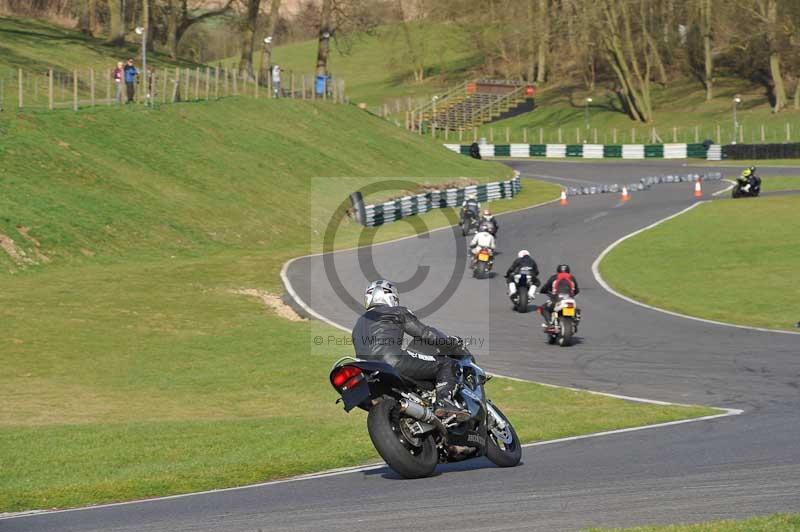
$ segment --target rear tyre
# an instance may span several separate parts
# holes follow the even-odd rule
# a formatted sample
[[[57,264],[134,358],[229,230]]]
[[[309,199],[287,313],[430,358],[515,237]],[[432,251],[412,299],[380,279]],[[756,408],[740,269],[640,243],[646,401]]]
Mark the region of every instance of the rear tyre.
[[[734,186],[732,190],[732,197],[733,199],[737,199],[739,196],[740,195],[738,186]]]
[[[367,421],[367,426],[370,437],[374,446],[389,467],[405,478],[421,478],[430,476],[434,471],[438,461],[438,452],[432,435],[416,438],[410,437],[407,431],[402,428],[403,419],[398,412],[396,400],[389,398],[385,398],[369,410]]]
[[[517,307],[516,310],[521,313],[526,313],[528,308],[528,295],[527,288],[523,287],[524,289],[519,291],[519,295],[517,303]]]
[[[492,403],[492,407],[498,415],[506,424],[505,429],[501,431],[497,429],[489,429],[487,441],[486,455],[489,460],[500,467],[512,467],[518,465],[521,459],[522,451],[521,444],[517,435],[512,425],[500,410]]]
[[[574,319],[569,317],[561,317],[561,333],[558,338],[558,342],[561,347],[566,347],[571,345],[574,332]]]

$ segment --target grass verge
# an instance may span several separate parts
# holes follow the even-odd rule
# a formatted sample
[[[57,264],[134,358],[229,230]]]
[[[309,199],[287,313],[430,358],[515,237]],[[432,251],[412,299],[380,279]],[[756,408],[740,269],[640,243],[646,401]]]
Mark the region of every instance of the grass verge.
[[[765,197],[752,201],[720,201],[703,204],[689,212],[621,243],[600,264],[601,275],[617,290],[644,303],[686,314],[731,323],[779,329],[792,329],[800,316],[800,238],[796,230],[797,211],[800,206],[800,197]],[[754,294],[754,283],[765,288],[766,292]]]
[[[785,532],[800,531],[800,514],[777,514],[772,516],[751,518],[744,520],[734,520],[712,521],[704,523],[692,524],[661,525],[618,529],[589,529],[589,532],[610,532],[611,530],[629,532],[769,532],[778,531]]]
[[[74,506],[238,485],[375,459],[362,415],[343,415],[326,380],[330,363],[349,350],[343,346],[321,356],[310,338],[339,333],[320,323],[283,319],[281,305],[266,307],[260,298],[238,294],[243,288],[274,296],[282,293],[278,273],[286,259],[307,253],[331,213],[352,188],[388,177],[408,177],[415,183],[441,183],[465,176],[482,182],[508,177],[510,169],[494,163],[476,162],[419,139],[351,107],[308,102],[232,100],[210,104],[178,105],[156,111],[134,109],[22,114],[4,120],[3,127],[10,132],[0,150],[4,178],[0,183],[0,232],[14,242],[15,257],[0,252],[0,362],[4,369],[0,390],[0,511]],[[495,381],[491,392],[527,439],[547,438],[703,415],[709,410],[632,404],[607,398],[513,382]],[[554,198],[559,187],[526,179],[521,196],[490,205],[498,212]],[[374,230],[377,241],[402,236],[412,231],[406,224],[392,224]],[[345,223],[336,245],[354,245],[362,231],[355,223]],[[421,217],[430,228],[449,222],[442,211]],[[311,197],[322,197],[322,205],[311,205]]]
[[[800,190],[800,177],[778,176],[764,176],[762,179],[762,191],[787,191]]]

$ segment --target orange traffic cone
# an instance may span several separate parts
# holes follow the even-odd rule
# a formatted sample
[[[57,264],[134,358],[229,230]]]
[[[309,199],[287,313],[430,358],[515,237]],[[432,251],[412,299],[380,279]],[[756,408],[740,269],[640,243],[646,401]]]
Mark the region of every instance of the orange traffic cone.
[[[621,196],[622,202],[627,201],[630,199],[630,195],[628,191],[627,187],[623,186]]]
[[[701,198],[703,194],[702,193],[701,183],[699,180],[695,182],[694,193],[694,197],[697,198]]]
[[[560,205],[565,206],[568,204],[566,193],[563,189],[561,192],[560,199]]]

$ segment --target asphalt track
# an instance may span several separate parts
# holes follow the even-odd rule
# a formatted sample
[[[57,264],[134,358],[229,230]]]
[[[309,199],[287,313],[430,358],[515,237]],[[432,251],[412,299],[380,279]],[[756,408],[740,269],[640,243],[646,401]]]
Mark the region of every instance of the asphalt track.
[[[619,238],[692,205],[691,184],[658,185],[622,204],[616,194],[574,197],[566,207],[553,204],[501,216],[496,270],[503,273],[519,248],[530,248],[543,271],[551,271],[558,262],[569,262],[581,285],[580,303],[584,316],[577,345],[567,349],[546,345],[537,314],[512,313],[501,277],[477,281],[454,258],[465,241],[447,229],[373,248],[374,267],[382,275],[400,281],[411,278],[419,265],[429,266],[425,279],[402,295],[410,308],[424,308],[455,274],[458,284],[452,296],[425,320],[451,333],[474,338],[478,362],[492,371],[538,381],[668,401],[744,409],[740,416],[528,448],[519,467],[499,470],[483,459],[439,467],[440,475],[425,480],[403,481],[385,467],[328,477],[177,498],[0,520],[0,531],[109,531],[404,530],[426,527],[435,530],[568,530],[591,526],[623,526],[733,518],[800,510],[800,336],[755,331],[702,323],[641,308],[607,293],[593,278],[590,265],[607,246]],[[717,169],[687,169],[680,163],[582,164],[508,161],[524,175],[562,182],[623,183],[645,175]],[[333,289],[320,256],[296,260],[286,272],[299,296],[319,314],[348,327],[356,315]],[[367,281],[364,252],[347,251],[334,254],[334,266],[345,290],[358,300]],[[770,168],[768,175],[797,175],[797,168]],[[727,184],[723,183],[705,189],[706,197]],[[689,295],[692,286],[675,286],[675,290]],[[729,177],[736,168],[719,168]]]

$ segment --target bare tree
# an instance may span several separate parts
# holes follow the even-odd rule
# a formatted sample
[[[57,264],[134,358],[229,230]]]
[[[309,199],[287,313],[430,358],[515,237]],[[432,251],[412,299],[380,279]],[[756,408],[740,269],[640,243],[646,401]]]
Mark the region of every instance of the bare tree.
[[[272,38],[267,42],[265,42],[262,52],[260,71],[262,77],[266,76],[270,67],[273,42],[276,27],[278,22],[281,0],[271,0],[270,5],[270,11],[265,26],[265,36]]]
[[[120,45],[124,44],[125,34],[124,13],[123,12],[121,0],[107,0],[109,13],[109,28],[108,43],[115,45]]]
[[[239,66],[239,73],[246,73],[251,80],[255,78],[253,66],[253,52],[255,44],[257,24],[261,0],[245,0],[245,12],[241,22],[241,52]]]
[[[322,0],[322,4],[319,28],[318,33],[318,51],[315,71],[318,76],[327,76],[328,72],[328,59],[330,48],[330,41],[333,30],[333,8],[334,0]]]
[[[229,0],[219,8],[206,11],[198,15],[191,15],[187,4],[187,0],[167,0],[167,45],[170,56],[176,60],[178,47],[182,37],[191,26],[209,18],[223,15],[229,12],[232,6],[233,0]],[[109,2],[117,2],[120,0],[109,0]]]

